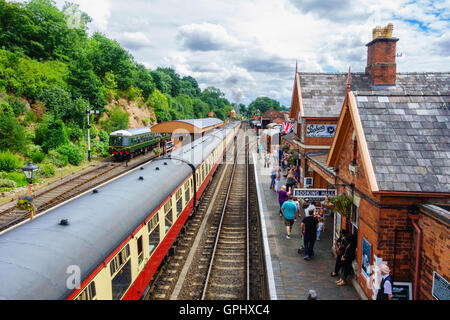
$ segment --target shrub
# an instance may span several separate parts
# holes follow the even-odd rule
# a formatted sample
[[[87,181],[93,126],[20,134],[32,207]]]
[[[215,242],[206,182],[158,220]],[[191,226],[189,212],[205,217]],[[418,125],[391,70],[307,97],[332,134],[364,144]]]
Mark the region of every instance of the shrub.
[[[27,186],[29,183],[28,181],[22,172],[11,172],[7,174],[6,179],[13,180],[17,185],[17,187]]]
[[[5,150],[11,150],[19,152],[24,150],[27,142],[26,134],[25,130],[19,123],[15,117],[10,106],[6,105],[2,105],[0,108],[0,149]]]
[[[32,144],[31,144],[27,146],[27,150],[24,155],[28,158],[31,158],[34,153],[38,152],[42,152],[42,150],[41,146]]]
[[[75,145],[71,143],[60,146],[60,147],[57,148],[57,152],[63,155],[67,156],[68,160],[69,163],[73,165],[78,165],[82,162],[83,158],[83,152],[80,148]]]
[[[92,150],[97,154],[102,157],[106,157],[109,156],[109,146],[107,143],[95,140],[93,140],[92,143]]]
[[[10,190],[15,189],[17,187],[17,183],[15,181],[8,179],[0,179],[0,188],[8,188]]]
[[[84,134],[82,129],[76,124],[72,122],[67,125],[67,132],[68,136],[71,141],[78,141],[83,138],[83,136]]]
[[[47,161],[48,161],[53,164],[57,167],[60,168],[65,167],[68,163],[68,156],[60,154],[55,150],[51,150],[48,152]]]
[[[25,111],[26,110],[25,106],[26,106],[25,102],[23,102],[23,100],[17,97],[10,97],[8,100],[9,103],[16,117],[17,116],[22,115]]]
[[[9,151],[5,151],[7,152],[0,152],[0,170],[3,171],[10,172],[20,168],[22,162],[19,157],[18,157]]]
[[[55,173],[55,166],[51,163],[43,163],[40,167],[40,171],[39,169],[38,174],[42,177],[49,177],[54,175]]]
[[[37,151],[38,152],[33,153],[31,158],[33,163],[42,163],[45,158],[45,153]]]
[[[105,142],[107,144],[109,144],[109,138],[110,138],[108,133],[104,130],[100,130],[99,137],[100,135],[100,141]]]
[[[45,139],[42,144],[42,147],[45,152],[48,152],[49,149],[54,149],[66,144],[69,142],[68,136],[67,135],[65,126],[62,120],[56,120],[48,125],[48,129],[45,135]]]

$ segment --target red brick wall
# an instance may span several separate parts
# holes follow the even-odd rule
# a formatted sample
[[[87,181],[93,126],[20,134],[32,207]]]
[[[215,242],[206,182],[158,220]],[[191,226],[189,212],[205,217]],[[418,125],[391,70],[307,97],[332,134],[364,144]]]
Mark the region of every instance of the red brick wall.
[[[435,300],[432,296],[432,291],[433,271],[435,271],[441,276],[450,282],[450,241],[449,237],[450,231],[450,226],[443,221],[421,210],[417,224],[422,231],[423,236],[422,241],[422,248],[420,253],[419,284],[418,299],[430,299]],[[417,235],[415,232],[413,243],[414,244],[411,265],[411,272],[414,273],[415,261],[416,239]]]
[[[396,40],[390,40],[382,39],[371,42],[368,47],[366,73],[370,73],[374,84],[395,84],[396,80],[396,66],[395,62],[396,50]]]

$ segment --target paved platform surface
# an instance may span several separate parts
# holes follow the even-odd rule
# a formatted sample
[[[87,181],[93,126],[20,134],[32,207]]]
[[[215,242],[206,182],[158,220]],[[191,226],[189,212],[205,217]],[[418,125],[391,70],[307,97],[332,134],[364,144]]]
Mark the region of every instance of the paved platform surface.
[[[325,231],[322,235],[320,241],[316,241],[314,248],[315,257],[309,261],[304,260],[302,255],[297,252],[300,246],[300,228],[301,218],[297,218],[292,228],[291,239],[286,239],[286,229],[283,219],[279,215],[278,194],[269,189],[270,183],[270,168],[264,168],[264,160],[256,152],[251,155],[255,163],[258,194],[260,201],[265,228],[265,241],[270,249],[265,252],[270,251],[271,269],[269,266],[269,276],[273,276],[269,284],[276,291],[271,293],[271,299],[284,300],[305,300],[310,289],[314,289],[317,293],[319,300],[357,300],[361,298],[350,283],[344,286],[336,286],[334,282],[338,279],[330,276],[330,272],[334,269],[335,259],[332,252],[333,215],[325,219]],[[285,185],[285,178],[281,177],[280,185]],[[274,163],[275,159],[270,162]]]

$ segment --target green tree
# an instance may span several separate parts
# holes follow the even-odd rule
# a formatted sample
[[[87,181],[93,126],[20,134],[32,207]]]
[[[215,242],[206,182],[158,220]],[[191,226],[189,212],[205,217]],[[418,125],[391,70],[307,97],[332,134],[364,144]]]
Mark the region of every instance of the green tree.
[[[157,118],[158,122],[162,122],[171,120],[170,110],[169,107],[167,97],[163,94],[157,89],[155,89],[147,101],[147,104],[151,107],[152,107],[154,111]]]
[[[273,99],[266,97],[259,97],[252,101],[249,105],[249,109],[254,115],[257,109],[258,110],[259,110],[261,114],[269,110],[273,109],[279,111],[281,110],[280,103],[277,101]]]
[[[180,85],[180,94],[183,94],[188,95],[191,97],[197,97],[200,95],[201,91],[197,82],[196,79],[190,76],[186,76],[182,78]]]
[[[167,68],[158,67],[157,70],[158,71],[162,72],[169,76],[170,80],[170,95],[173,97],[180,95],[181,81],[180,77],[173,68]]]
[[[153,70],[155,71],[151,71],[151,75],[154,80],[155,84],[155,87],[162,93],[166,94],[170,94],[171,92],[171,79],[169,75],[163,72],[158,70]]]
[[[72,101],[71,94],[67,91],[59,87],[53,87],[44,90],[40,96],[40,100],[44,102],[48,112],[49,111],[52,112],[55,118],[61,118],[61,114],[63,113],[65,109],[68,109]]]
[[[74,98],[83,98],[89,101],[91,105],[95,107],[98,110],[103,110],[103,107],[108,103],[104,100],[108,92],[94,72],[92,64],[86,55],[82,51],[72,61],[72,62],[69,66],[69,73],[67,81],[71,88],[72,94]]]
[[[197,118],[205,118],[209,112],[209,108],[207,103],[203,102],[201,99],[197,98],[196,97],[193,101],[193,107],[194,117]]]
[[[126,129],[128,128],[129,120],[129,114],[123,110],[121,106],[120,105],[116,105],[112,107],[112,109],[108,112],[109,114],[109,119],[104,122],[103,124],[103,128],[109,133],[117,130]]]
[[[15,117],[14,113],[12,109],[9,105],[5,104],[0,105],[0,150],[11,150],[22,153],[26,151],[25,149],[27,142],[26,134],[25,130],[19,123]]]
[[[48,150],[57,148],[62,145],[69,143],[69,139],[66,130],[65,126],[62,120],[57,120],[52,122],[48,125],[47,130],[45,134],[45,139],[42,144],[42,148],[44,152],[48,152]]]

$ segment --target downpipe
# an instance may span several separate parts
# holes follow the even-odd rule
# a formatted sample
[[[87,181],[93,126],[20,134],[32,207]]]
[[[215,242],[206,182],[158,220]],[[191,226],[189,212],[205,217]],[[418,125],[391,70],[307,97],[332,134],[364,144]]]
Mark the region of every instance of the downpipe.
[[[419,227],[416,222],[419,218],[419,214],[414,214],[408,213],[408,217],[411,221],[413,226],[415,229],[417,233],[416,247],[416,251],[415,256],[416,254],[414,281],[413,300],[417,300],[418,295],[419,277],[420,256],[422,237],[422,231]]]

